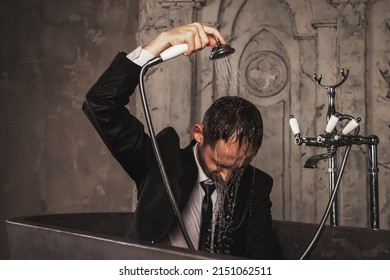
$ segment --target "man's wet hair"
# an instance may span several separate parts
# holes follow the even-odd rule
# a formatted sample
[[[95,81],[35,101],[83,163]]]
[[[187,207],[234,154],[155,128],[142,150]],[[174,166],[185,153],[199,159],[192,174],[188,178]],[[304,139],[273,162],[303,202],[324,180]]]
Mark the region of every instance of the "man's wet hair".
[[[231,139],[237,140],[240,146],[247,141],[251,150],[256,154],[262,143],[263,133],[263,123],[260,111],[258,109],[254,104],[243,98],[238,96],[225,96],[216,100],[209,108],[206,112],[202,123],[203,127],[204,144],[209,145],[214,148],[218,141],[221,140],[227,141]]]

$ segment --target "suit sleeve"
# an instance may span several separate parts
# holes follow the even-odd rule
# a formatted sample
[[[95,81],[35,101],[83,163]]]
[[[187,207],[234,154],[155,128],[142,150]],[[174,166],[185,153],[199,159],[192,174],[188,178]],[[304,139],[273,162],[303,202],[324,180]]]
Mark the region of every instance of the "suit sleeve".
[[[153,153],[149,137],[144,131],[143,125],[137,118],[132,115],[126,107],[130,98],[138,84],[139,80],[139,75],[141,68],[126,58],[126,54],[121,52],[116,56],[111,64],[89,91],[86,95],[83,105],[83,110],[112,154],[134,181],[135,180],[138,184],[143,178]]]

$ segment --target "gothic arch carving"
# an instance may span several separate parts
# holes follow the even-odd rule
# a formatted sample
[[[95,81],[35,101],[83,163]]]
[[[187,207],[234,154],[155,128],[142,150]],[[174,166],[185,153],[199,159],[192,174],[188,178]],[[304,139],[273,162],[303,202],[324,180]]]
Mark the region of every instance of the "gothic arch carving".
[[[265,29],[262,29],[248,42],[244,48],[241,56],[239,65],[240,71],[243,75],[243,79],[247,86],[249,93],[257,97],[265,98],[274,96],[280,93],[285,87],[289,79],[289,62],[287,54],[283,45],[271,32]],[[263,42],[268,42],[265,44],[261,43]]]

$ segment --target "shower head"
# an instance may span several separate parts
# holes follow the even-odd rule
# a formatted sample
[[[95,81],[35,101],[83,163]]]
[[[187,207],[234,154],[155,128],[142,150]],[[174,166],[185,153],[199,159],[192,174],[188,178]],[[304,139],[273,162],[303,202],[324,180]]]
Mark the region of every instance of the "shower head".
[[[209,34],[209,37],[213,37],[216,40],[217,44],[215,47],[214,46],[209,57],[210,60],[214,60],[222,58],[232,54],[235,52],[235,49],[231,47],[231,46],[227,44],[225,45],[221,44],[217,37],[211,34]]]
[[[213,60],[222,58],[232,54],[235,52],[235,49],[231,47],[228,44],[224,45],[219,44],[213,48],[211,53],[209,57],[210,60]]]
[[[148,61],[143,67],[148,68],[160,63],[176,57],[184,53],[188,50],[188,44],[178,44],[171,47],[165,50],[158,56]],[[216,41],[217,45],[213,48],[209,57],[210,60],[214,60],[222,58],[232,54],[235,52],[235,49],[231,47],[227,44],[225,45],[221,44],[217,37],[212,34],[208,34],[209,37],[213,37]]]
[[[221,59],[222,58],[230,55],[234,53],[235,51],[236,50],[228,45],[229,44],[223,45],[219,43],[218,43],[212,50],[210,55],[209,58],[211,60]]]

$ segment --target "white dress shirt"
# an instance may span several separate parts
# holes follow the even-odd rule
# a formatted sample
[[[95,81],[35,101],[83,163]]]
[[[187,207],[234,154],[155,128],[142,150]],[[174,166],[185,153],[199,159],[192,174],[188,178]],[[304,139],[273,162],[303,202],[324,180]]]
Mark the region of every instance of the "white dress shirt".
[[[193,150],[198,170],[198,175],[192,192],[186,205],[181,213],[182,215],[183,222],[188,232],[188,234],[196,250],[199,242],[200,224],[202,203],[205,193],[199,182],[210,180],[203,171],[199,164],[196,151],[197,143],[193,148]],[[180,227],[177,222],[168,233],[169,240],[172,246],[188,248],[187,244],[181,231]],[[213,204],[213,219],[215,219],[215,215],[217,195],[217,191],[214,191],[211,196]],[[212,235],[212,241],[213,239],[213,233]],[[214,232],[214,229],[211,230]]]
[[[146,50],[145,50],[140,46],[127,55],[128,60],[129,59],[138,65],[142,67],[143,66],[150,60],[155,57],[155,56]]]

